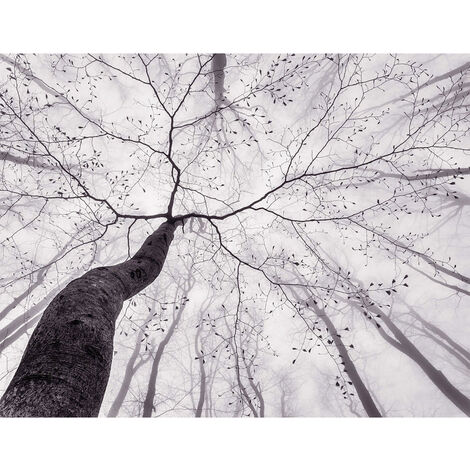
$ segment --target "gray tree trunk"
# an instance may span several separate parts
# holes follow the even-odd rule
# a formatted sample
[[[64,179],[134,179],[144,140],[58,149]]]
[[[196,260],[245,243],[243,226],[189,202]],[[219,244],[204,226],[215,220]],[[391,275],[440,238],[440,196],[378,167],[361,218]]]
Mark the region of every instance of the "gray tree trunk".
[[[377,305],[369,302],[365,302],[363,307],[377,315],[394,335],[396,340],[392,338],[385,332],[383,328],[378,328],[379,333],[388,343],[395,347],[414,361],[441,392],[458,408],[466,415],[470,417],[470,399],[456,388],[441,371],[434,367],[431,363],[394,323]],[[354,303],[357,307],[361,308],[360,303]]]
[[[429,330],[433,333],[441,338],[445,341],[456,351],[467,360],[466,366],[470,361],[470,352],[462,346],[456,342],[442,330],[433,324],[427,321],[413,309],[411,309],[410,314],[421,322],[423,326]]]
[[[200,380],[199,395],[197,407],[195,413],[195,417],[200,418],[202,414],[205,399],[206,389],[206,374],[204,364],[204,359],[202,355],[199,359]],[[202,327],[202,324],[198,329],[195,339],[195,352],[198,357],[201,349],[199,346],[199,338]]]
[[[171,339],[176,328],[181,318],[186,303],[184,302],[179,308],[178,312],[174,318],[164,338],[160,343],[157,349],[152,365],[145,401],[144,399],[143,417],[151,417],[154,406],[154,401],[156,390],[156,382],[160,363],[166,347]]]
[[[225,99],[224,95],[225,91],[224,83],[225,79],[225,74],[224,70],[227,62],[226,55],[221,53],[217,53],[213,55],[212,66],[212,71],[214,75],[214,91],[216,106],[218,107],[222,105]]]
[[[25,312],[13,319],[10,323],[0,330],[0,353],[32,326],[39,322],[43,309],[52,301],[56,294],[60,292],[61,288],[55,288],[52,292],[47,294],[46,297],[41,300],[35,305]],[[20,330],[22,333],[19,335]]]
[[[141,342],[144,337],[144,330],[142,329],[139,334],[132,354],[126,366],[124,377],[118,392],[108,412],[107,417],[117,417],[120,409],[123,403],[128,391],[133,377],[135,373],[142,364],[143,366],[143,361],[136,364],[136,362],[140,354],[142,342]]]
[[[351,381],[366,412],[369,417],[380,417],[382,416],[375,403],[368,389],[365,385],[356,368],[345,346],[338,333],[334,324],[325,311],[315,306],[314,309],[319,317],[324,322],[339,353],[344,363],[344,366]]]
[[[340,356],[344,362],[344,366],[351,381],[357,393],[363,407],[369,417],[382,417],[382,415],[378,409],[369,391],[358,372],[353,361],[350,356],[348,351],[343,342],[333,322],[325,310],[321,308],[313,302],[310,304],[305,301],[295,290],[292,290],[293,293],[297,302],[307,306],[307,308],[312,309],[323,322],[327,328],[336,347]]]
[[[116,320],[121,310],[124,301],[132,297],[153,282],[160,273],[175,231],[175,223],[164,222],[144,243],[137,253],[129,260],[118,265],[96,268],[70,283],[57,295],[46,309],[27,346],[16,373],[0,401],[0,417],[90,417],[98,415],[109,377],[113,353],[113,340]]]

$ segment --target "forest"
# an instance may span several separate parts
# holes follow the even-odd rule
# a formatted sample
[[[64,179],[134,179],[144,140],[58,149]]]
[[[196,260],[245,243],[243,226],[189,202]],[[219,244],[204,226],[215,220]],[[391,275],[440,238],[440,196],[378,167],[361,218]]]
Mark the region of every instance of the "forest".
[[[2,263],[0,277],[0,417],[437,417],[470,416],[470,299],[470,224],[466,218],[470,204],[470,56],[459,54],[143,54],[0,54],[0,231]]]

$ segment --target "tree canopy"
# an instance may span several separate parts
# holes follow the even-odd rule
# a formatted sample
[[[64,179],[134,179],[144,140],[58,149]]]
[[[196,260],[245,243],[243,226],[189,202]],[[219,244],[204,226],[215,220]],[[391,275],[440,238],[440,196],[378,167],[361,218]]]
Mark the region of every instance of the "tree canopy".
[[[5,390],[20,360],[30,334],[48,303],[72,280],[96,267],[127,262],[164,221],[177,226],[160,276],[144,290],[130,292],[116,324],[112,371],[100,414],[112,416],[417,416],[470,414],[468,320],[466,314],[470,295],[466,214],[469,200],[469,58],[458,55],[280,54],[115,55],[20,54],[0,56],[0,186],[2,257],[0,312],[1,389]]]

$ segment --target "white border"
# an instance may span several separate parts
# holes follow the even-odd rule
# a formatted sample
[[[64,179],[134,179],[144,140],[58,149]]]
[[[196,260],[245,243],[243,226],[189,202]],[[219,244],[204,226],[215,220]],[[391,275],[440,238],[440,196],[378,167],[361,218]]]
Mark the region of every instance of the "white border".
[[[123,469],[163,468],[167,469],[216,470],[325,469],[427,469],[466,468],[468,464],[468,439],[470,428],[470,419],[417,418],[376,420],[351,418],[283,419],[245,420],[232,418],[199,420],[192,418],[137,419],[0,419],[3,468],[27,468],[81,470],[85,468]]]
[[[49,52],[53,51],[78,52],[88,51],[113,52],[155,51],[162,52],[204,52],[213,51],[236,52],[330,52],[469,52],[468,28],[469,8],[465,0],[390,0],[239,0],[235,1],[209,0],[177,0],[169,1],[147,0],[81,0],[77,2],[65,2],[61,0],[23,0],[15,2],[3,2],[0,8],[1,20],[0,36],[2,52]]]

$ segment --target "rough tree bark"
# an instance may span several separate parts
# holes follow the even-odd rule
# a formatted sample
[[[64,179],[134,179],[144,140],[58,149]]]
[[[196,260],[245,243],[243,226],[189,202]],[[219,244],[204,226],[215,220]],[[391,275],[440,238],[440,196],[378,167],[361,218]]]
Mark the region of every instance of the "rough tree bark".
[[[0,417],[92,417],[98,415],[109,377],[113,353],[113,339],[116,321],[124,301],[132,297],[153,282],[160,273],[177,225],[171,221],[166,221],[151,235],[147,238],[142,246],[132,258],[120,264],[93,269],[70,283],[55,297],[44,313],[30,340],[17,370],[0,402]]]

